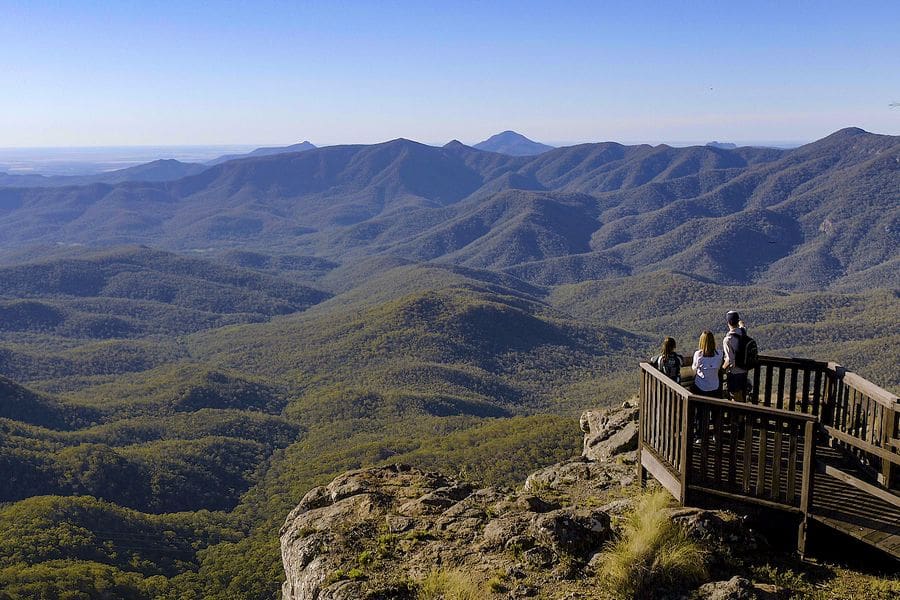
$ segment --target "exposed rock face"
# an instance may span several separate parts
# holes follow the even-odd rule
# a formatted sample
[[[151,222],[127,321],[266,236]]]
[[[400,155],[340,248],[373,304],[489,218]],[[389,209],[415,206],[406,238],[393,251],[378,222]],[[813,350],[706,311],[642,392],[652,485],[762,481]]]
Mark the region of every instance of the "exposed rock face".
[[[561,508],[534,495],[500,488],[479,488],[432,473],[402,465],[353,471],[340,476],[326,486],[311,490],[289,516],[281,533],[282,555],[287,579],[283,586],[283,598],[297,600],[347,600],[398,592],[406,578],[424,575],[442,565],[462,566],[485,575],[515,567],[523,571],[552,567],[565,557],[586,560],[611,536],[610,517],[600,510]]]
[[[585,455],[538,471],[529,477],[521,491],[498,487],[482,488],[432,472],[399,465],[352,471],[335,478],[329,485],[310,490],[287,519],[281,531],[281,546],[286,578],[282,588],[284,600],[337,600],[415,598],[417,584],[431,574],[454,571],[465,580],[478,583],[479,595],[512,598],[543,596],[543,590],[564,591],[567,598],[594,597],[597,581],[592,578],[603,544],[614,535],[614,521],[634,507],[636,459],[631,437],[636,425],[636,408],[627,406],[609,411],[588,411],[581,417],[585,440]],[[731,552],[758,551],[758,541],[735,514],[677,507],[670,517],[683,525],[691,537],[703,543],[714,557],[729,557]],[[751,597],[726,595],[745,589],[742,583],[717,582],[704,597],[725,599]]]
[[[581,428],[585,435],[582,456],[591,461],[605,462],[615,455],[637,449],[637,431],[638,409],[636,405],[626,402],[621,409],[602,409],[585,411],[582,415],[580,421]]]

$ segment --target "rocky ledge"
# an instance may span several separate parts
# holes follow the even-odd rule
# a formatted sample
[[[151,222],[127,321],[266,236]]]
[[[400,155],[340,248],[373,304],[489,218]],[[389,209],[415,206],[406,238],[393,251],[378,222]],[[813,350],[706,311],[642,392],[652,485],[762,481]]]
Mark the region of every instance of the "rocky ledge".
[[[615,534],[616,520],[631,508],[638,491],[635,481],[636,409],[627,404],[619,410],[587,412],[580,420],[585,436],[584,456],[533,473],[522,488],[483,487],[401,464],[353,471],[340,475],[328,485],[311,490],[288,517],[281,532],[281,547],[286,576],[283,586],[284,600],[338,600],[414,598],[422,582],[438,574],[451,573],[472,583],[487,596],[499,598],[547,597],[560,598],[594,598],[597,584],[594,574],[599,551]],[[684,525],[690,536],[702,541],[716,561],[737,552],[754,551],[761,542],[735,514],[688,509],[673,509],[671,517]],[[758,592],[746,581],[725,581],[696,590],[695,596],[713,598],[749,598]]]

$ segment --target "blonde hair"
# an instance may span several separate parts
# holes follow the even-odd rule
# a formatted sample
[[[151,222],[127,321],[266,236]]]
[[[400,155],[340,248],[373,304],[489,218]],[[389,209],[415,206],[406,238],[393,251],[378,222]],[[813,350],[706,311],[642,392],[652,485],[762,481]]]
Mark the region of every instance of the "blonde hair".
[[[708,357],[716,356],[716,345],[714,336],[712,332],[708,330],[704,330],[701,334],[699,341],[698,349],[702,352],[703,356]]]

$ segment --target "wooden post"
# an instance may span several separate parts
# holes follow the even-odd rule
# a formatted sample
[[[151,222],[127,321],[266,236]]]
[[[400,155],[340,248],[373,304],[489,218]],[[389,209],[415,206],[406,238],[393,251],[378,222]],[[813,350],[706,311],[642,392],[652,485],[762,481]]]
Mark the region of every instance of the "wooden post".
[[[803,471],[802,475],[800,508],[802,515],[798,531],[797,549],[801,557],[805,556],[806,548],[809,510],[812,502],[814,473],[813,469],[815,450],[816,422],[809,421],[805,425],[804,438]]]
[[[892,409],[885,409],[883,413],[882,438],[882,447],[891,452],[890,444],[896,432],[896,408]],[[882,471],[879,477],[881,484],[887,489],[891,489],[893,483],[894,473],[894,466],[892,462],[887,460],[882,460]]]
[[[680,501],[683,507],[687,504],[688,500],[689,470],[691,438],[690,427],[690,396],[679,398],[683,406],[681,428],[681,451],[680,458],[681,468],[680,472],[681,478],[681,496]]]
[[[642,368],[641,375],[641,383],[638,402],[639,413],[638,428],[638,440],[636,456],[637,468],[637,474],[639,486],[643,489],[646,485],[647,477],[647,473],[642,463],[641,456],[644,440],[644,429],[646,406],[646,402],[648,379],[646,372]]]

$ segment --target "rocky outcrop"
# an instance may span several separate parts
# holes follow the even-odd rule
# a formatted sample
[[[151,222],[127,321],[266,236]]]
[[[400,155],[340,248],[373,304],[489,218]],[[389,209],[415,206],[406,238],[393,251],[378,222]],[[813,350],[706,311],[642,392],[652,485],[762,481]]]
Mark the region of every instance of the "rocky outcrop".
[[[395,596],[410,577],[422,577],[443,565],[469,569],[486,579],[496,572],[517,571],[525,575],[534,570],[553,568],[565,559],[586,561],[611,535],[610,517],[600,509],[562,507],[529,493],[502,488],[475,488],[469,484],[401,464],[348,472],[325,486],[311,490],[287,519],[281,533],[281,547],[286,576],[282,597],[295,600],[346,600],[383,595],[390,589]]]
[[[587,460],[605,462],[614,456],[637,448],[637,431],[638,409],[635,403],[628,401],[619,409],[602,409],[585,411],[580,418],[581,429],[585,433],[582,456]]]
[[[451,574],[478,587],[476,596],[514,598],[544,596],[542,590],[564,591],[571,598],[592,597],[597,583],[593,576],[603,545],[615,535],[615,521],[631,510],[637,490],[635,483],[636,455],[632,438],[636,429],[636,408],[627,404],[618,410],[585,412],[581,420],[586,439],[583,456],[533,472],[521,490],[498,487],[483,487],[402,464],[346,472],[327,485],[310,490],[288,517],[281,531],[281,547],[286,577],[282,590],[284,600],[343,600],[416,597],[419,582]],[[735,514],[679,508],[671,510],[671,518],[682,524],[689,536],[703,543],[713,555],[729,558],[731,552],[757,551],[761,544]],[[709,588],[706,598],[731,598],[732,593],[744,593],[743,584],[728,581]]]

